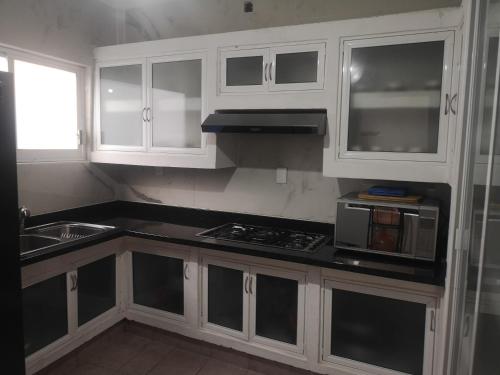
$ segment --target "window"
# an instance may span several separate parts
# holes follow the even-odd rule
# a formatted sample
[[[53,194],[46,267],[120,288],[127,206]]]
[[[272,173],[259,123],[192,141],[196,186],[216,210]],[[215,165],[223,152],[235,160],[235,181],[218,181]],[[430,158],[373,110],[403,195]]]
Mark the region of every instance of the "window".
[[[77,100],[77,80],[76,73],[18,60],[14,60],[16,104],[17,148],[21,150],[25,149],[56,150],[73,150],[78,149]]]
[[[0,71],[7,72],[8,72],[8,61],[6,57],[2,56],[0,56]]]
[[[18,162],[56,161],[71,160],[83,160],[85,156],[81,140],[82,132],[84,125],[84,67],[31,53],[0,47],[0,71],[8,71],[10,67],[14,75],[16,114],[16,129]]]

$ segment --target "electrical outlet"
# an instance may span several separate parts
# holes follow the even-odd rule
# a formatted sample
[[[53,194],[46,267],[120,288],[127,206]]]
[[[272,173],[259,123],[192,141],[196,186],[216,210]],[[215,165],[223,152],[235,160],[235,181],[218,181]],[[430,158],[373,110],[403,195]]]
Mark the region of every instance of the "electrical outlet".
[[[279,184],[286,184],[287,182],[287,168],[277,168],[276,172],[276,183]]]

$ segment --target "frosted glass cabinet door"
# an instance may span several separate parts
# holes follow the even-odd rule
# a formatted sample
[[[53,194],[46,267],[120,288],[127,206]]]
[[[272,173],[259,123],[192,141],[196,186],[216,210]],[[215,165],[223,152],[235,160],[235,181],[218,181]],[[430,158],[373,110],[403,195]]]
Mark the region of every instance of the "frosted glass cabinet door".
[[[231,51],[223,51],[220,56],[221,64],[221,92],[250,92],[263,91],[267,90],[269,76],[268,63],[269,50],[265,48],[263,49],[255,49]]]
[[[78,326],[81,326],[116,306],[116,256],[112,255],[96,261],[78,268],[77,272],[78,276],[78,286],[77,290],[78,302]]]
[[[380,38],[344,42],[344,57],[341,118],[341,150],[350,156],[372,158],[377,153],[385,153],[384,159],[444,161],[449,117],[457,108],[457,97],[450,92],[451,84],[453,33],[436,33],[431,35]]]
[[[202,140],[201,126],[202,116],[202,60],[198,59],[186,60],[154,62],[151,67],[152,81],[151,97],[152,117],[152,148],[200,148]]]
[[[213,259],[203,261],[203,296],[202,319],[204,328],[239,338],[248,339],[248,325],[249,267],[244,265],[232,263]]]
[[[271,67],[269,77],[271,90],[298,90],[319,89],[323,88],[324,78],[325,44],[308,44],[310,45],[288,46],[271,48]]]
[[[139,305],[178,315],[184,315],[184,259],[137,252],[132,252],[133,278],[133,303]]]
[[[432,373],[432,364],[435,330],[435,299],[431,297],[409,294],[392,290],[373,288],[366,285],[356,285],[326,280],[325,285],[323,359],[330,362],[356,367],[370,373],[385,373],[379,368],[392,370],[407,374],[420,375]]]
[[[144,146],[143,133],[143,118],[144,112],[143,89],[143,68],[142,64],[131,65],[99,67],[100,103],[100,145],[109,148],[113,146],[118,149],[128,148],[139,149]]]
[[[28,356],[63,337],[68,334],[67,284],[67,277],[65,272],[63,274],[56,276],[27,287],[22,291],[23,307],[24,343],[25,355]]]

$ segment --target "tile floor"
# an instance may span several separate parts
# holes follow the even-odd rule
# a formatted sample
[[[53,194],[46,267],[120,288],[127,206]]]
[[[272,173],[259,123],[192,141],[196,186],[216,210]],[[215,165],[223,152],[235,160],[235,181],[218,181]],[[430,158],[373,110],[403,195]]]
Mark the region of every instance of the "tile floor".
[[[311,372],[301,370],[225,348],[195,340],[132,322],[123,321],[67,355],[47,368],[40,371],[37,375],[163,375],[312,375]]]

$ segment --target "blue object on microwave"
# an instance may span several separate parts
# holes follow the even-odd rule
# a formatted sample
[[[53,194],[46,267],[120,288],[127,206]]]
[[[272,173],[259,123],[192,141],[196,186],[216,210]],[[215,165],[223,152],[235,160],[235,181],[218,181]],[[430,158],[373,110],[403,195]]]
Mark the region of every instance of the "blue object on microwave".
[[[368,194],[378,196],[390,196],[403,197],[408,195],[408,192],[406,188],[398,187],[372,186],[374,187],[369,188],[368,190]]]

